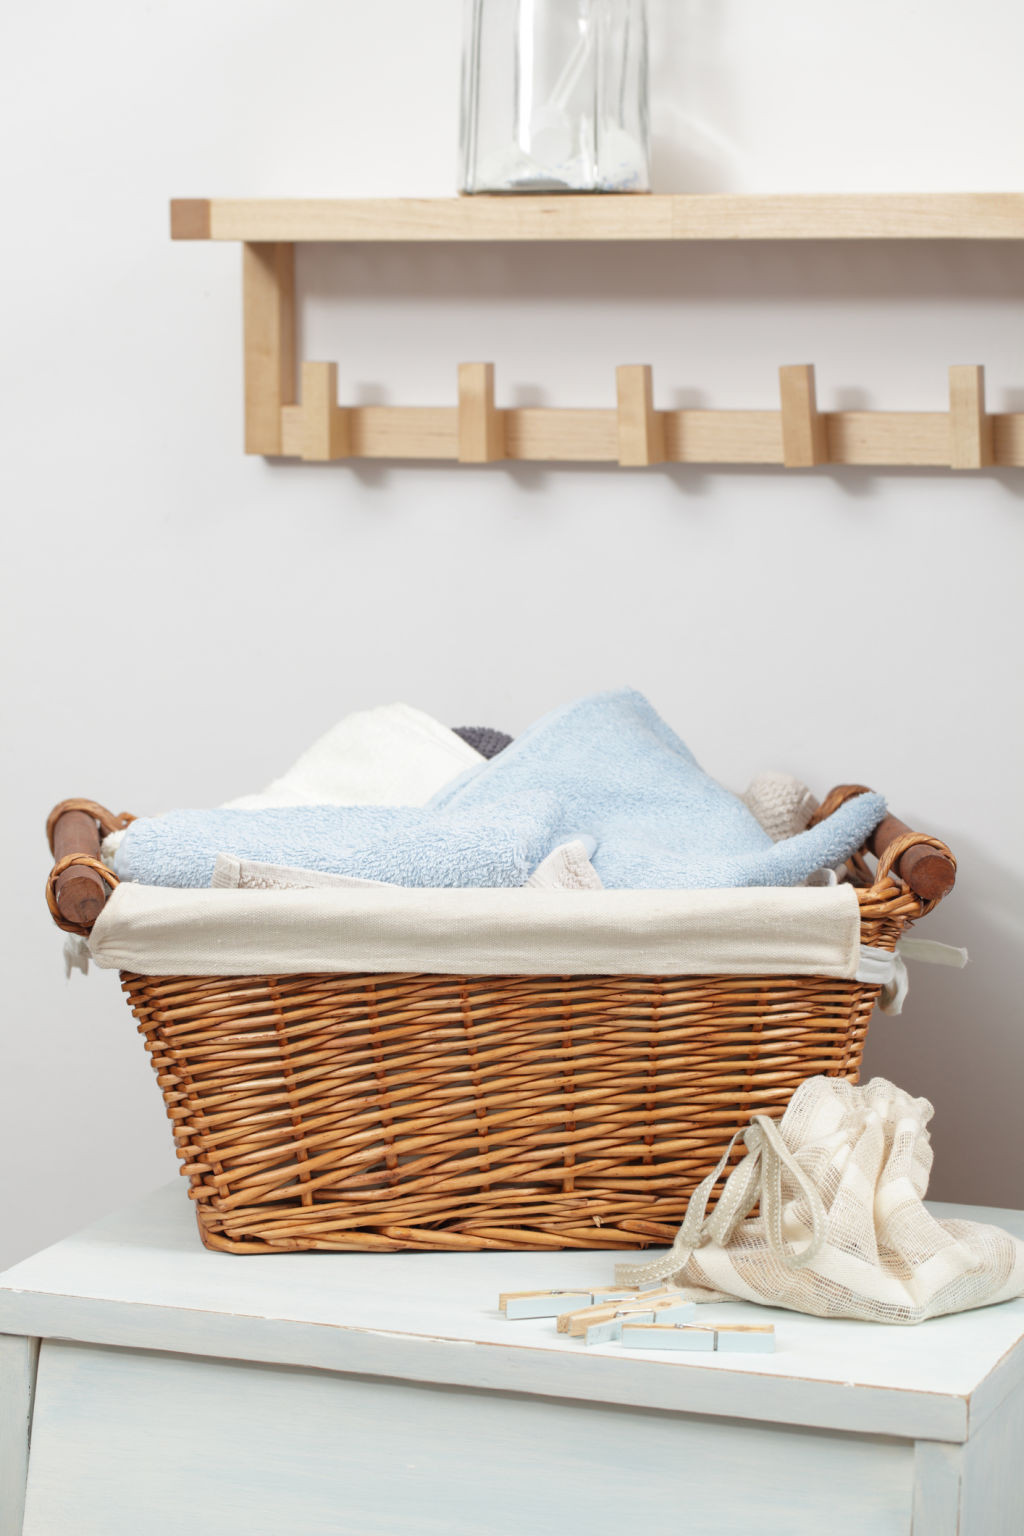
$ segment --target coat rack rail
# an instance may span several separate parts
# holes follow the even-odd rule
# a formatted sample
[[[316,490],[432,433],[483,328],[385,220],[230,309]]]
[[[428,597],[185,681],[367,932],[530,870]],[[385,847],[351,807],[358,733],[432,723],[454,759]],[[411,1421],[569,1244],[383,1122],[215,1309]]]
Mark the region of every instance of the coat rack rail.
[[[478,464],[506,461],[601,462],[636,468],[664,463],[779,465],[794,469],[831,465],[942,467],[960,469],[1024,465],[1024,413],[986,414],[984,398],[984,369],[977,364],[949,369],[949,411],[916,412],[818,411],[813,365],[790,365],[779,369],[780,404],[777,410],[657,410],[653,402],[653,370],[645,364],[617,368],[615,408],[501,408],[495,404],[495,371],[490,363],[463,363],[458,370],[458,404],[450,407],[341,406],[337,402],[337,367],[334,363],[305,362],[301,370],[301,399],[280,408],[280,454],[310,461],[357,459],[426,459]]]
[[[968,364],[950,368],[948,409],[928,412],[820,411],[812,366],[791,364],[780,369],[778,407],[766,410],[662,410],[655,403],[652,369],[646,365],[622,365],[607,409],[504,408],[496,403],[494,368],[489,363],[465,363],[459,367],[457,403],[446,408],[340,405],[335,364],[311,362],[296,366],[295,241],[450,241],[799,239],[1024,239],[1024,193],[792,197],[620,197],[330,201],[177,200],[172,205],[172,234],[175,239],[239,241],[243,248],[245,447],[249,454],[320,461],[356,459],[432,459],[473,465],[506,461],[602,462],[637,468],[665,463],[780,465],[790,468],[845,465],[951,468],[1024,467],[1024,413],[989,414],[985,406],[983,368]]]

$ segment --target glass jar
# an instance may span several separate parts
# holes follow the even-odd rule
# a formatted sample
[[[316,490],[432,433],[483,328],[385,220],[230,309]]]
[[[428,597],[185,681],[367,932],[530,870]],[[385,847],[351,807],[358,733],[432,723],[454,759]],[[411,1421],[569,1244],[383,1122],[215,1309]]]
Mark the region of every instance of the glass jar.
[[[620,192],[649,190],[647,81],[648,72],[645,0],[466,0],[460,154],[460,190],[464,192]]]

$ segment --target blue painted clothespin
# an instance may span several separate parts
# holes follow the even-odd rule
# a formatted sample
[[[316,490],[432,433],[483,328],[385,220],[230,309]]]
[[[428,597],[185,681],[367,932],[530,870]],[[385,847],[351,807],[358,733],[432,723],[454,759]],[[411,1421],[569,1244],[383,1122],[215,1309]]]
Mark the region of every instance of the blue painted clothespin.
[[[604,1287],[577,1289],[555,1289],[502,1293],[499,1297],[499,1309],[508,1320],[555,1317],[595,1305],[624,1300],[633,1300],[644,1295],[661,1293],[664,1288],[660,1283],[642,1288],[616,1288]]]
[[[620,1341],[626,1347],[695,1352],[720,1352],[773,1353],[775,1349],[774,1325],[697,1325],[666,1320],[660,1315],[649,1320],[643,1319],[626,1320],[621,1330]]]

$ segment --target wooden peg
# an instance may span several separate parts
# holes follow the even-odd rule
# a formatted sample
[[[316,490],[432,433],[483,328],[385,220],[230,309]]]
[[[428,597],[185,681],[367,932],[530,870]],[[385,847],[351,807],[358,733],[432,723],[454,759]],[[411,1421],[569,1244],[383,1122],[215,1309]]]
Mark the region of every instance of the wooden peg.
[[[955,469],[975,469],[991,465],[993,461],[993,419],[985,413],[984,367],[973,365],[951,366],[949,371],[950,423],[950,466]]]
[[[494,365],[489,363],[462,363],[458,370],[458,462],[463,463],[484,463],[501,461],[505,457],[504,416],[494,405]]]
[[[328,461],[347,457],[349,453],[348,413],[337,406],[337,365],[333,363],[303,362],[302,367],[302,458],[307,461]]]
[[[649,365],[622,365],[616,369],[618,454],[619,465],[627,467],[644,466],[665,462],[664,416],[653,406],[653,371]]]
[[[826,423],[818,411],[816,400],[815,371],[813,365],[786,365],[779,369],[783,455],[784,465],[789,468],[810,467],[828,462],[828,451]]]

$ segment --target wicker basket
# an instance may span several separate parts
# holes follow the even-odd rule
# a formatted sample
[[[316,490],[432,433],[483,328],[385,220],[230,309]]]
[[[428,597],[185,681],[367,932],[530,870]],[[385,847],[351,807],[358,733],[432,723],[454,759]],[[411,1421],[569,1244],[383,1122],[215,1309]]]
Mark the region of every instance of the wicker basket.
[[[816,1073],[856,1080],[877,986],[819,978],[570,976],[299,975],[205,978],[122,975],[122,982],[157,1075],[206,1246],[237,1254],[301,1250],[428,1250],[630,1248],[671,1241],[692,1190],[712,1169],[734,1131],[756,1112],[780,1115],[798,1085]],[[861,855],[850,862],[860,907],[862,943],[891,951],[906,927],[925,912],[951,883],[955,865],[944,843],[913,833],[890,817],[873,841],[882,854],[873,876]],[[98,832],[121,822],[90,802],[70,801],[49,818],[56,862],[46,890],[54,919],[64,928],[86,933],[115,879],[98,861]],[[833,792],[819,814],[828,814],[859,785]]]

